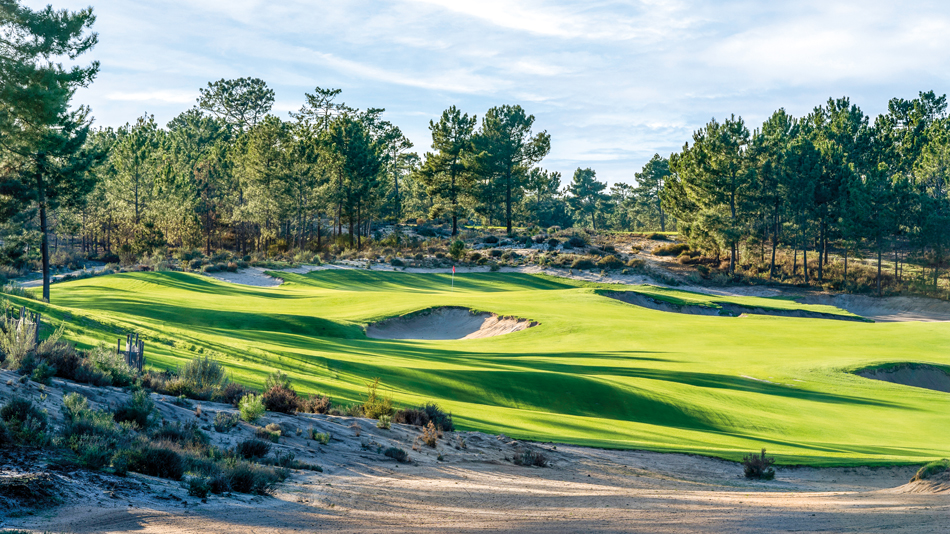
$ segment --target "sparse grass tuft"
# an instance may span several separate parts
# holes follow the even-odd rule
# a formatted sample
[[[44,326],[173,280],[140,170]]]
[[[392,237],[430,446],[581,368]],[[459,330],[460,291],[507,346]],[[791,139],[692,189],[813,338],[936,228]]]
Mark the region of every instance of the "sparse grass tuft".
[[[929,479],[935,476],[950,470],[950,460],[946,459],[931,462],[920,468],[911,481],[920,481]]]

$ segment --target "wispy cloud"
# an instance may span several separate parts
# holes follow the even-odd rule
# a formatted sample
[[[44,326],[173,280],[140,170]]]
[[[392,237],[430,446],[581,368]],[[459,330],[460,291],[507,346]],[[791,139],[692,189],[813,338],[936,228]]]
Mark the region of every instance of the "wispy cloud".
[[[655,153],[666,155],[680,148],[694,130],[713,117],[740,114],[753,126],[780,106],[799,116],[832,96],[848,95],[868,113],[882,112],[891,96],[912,97],[920,90],[946,92],[950,77],[950,4],[933,0],[909,0],[899,3],[882,0],[802,0],[795,2],[668,0],[423,0],[320,2],[305,0],[154,0],[147,2],[95,0],[100,43],[91,55],[103,63],[99,80],[76,95],[79,101],[91,105],[100,125],[121,125],[148,110],[164,123],[193,104],[199,87],[219,78],[254,76],[265,79],[277,92],[276,113],[300,108],[304,92],[319,86],[341,88],[347,105],[383,107],[421,150],[429,146],[428,121],[451,104],[480,117],[490,105],[521,104],[536,117],[535,128],[552,134],[552,154],[542,163],[569,176],[576,167],[595,167],[599,177],[612,181],[627,180]],[[84,8],[90,0],[53,0],[56,8]],[[33,7],[42,7],[51,0],[20,0]]]
[[[190,91],[160,90],[158,91],[130,92],[112,92],[104,95],[105,99],[116,101],[140,102],[155,103],[191,104],[195,102],[197,97],[197,91]]]

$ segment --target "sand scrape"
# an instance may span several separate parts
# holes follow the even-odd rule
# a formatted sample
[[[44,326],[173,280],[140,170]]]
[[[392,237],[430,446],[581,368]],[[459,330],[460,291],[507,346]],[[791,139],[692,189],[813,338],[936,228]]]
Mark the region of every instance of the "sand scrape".
[[[485,312],[476,312],[466,308],[454,307],[440,307],[401,317],[389,319],[370,325],[366,329],[366,336],[372,339],[411,340],[454,340],[487,338],[517,332],[536,326],[537,322],[515,317],[504,317]]]
[[[938,367],[924,364],[912,364],[908,363],[889,368],[865,369],[857,371],[855,374],[866,378],[915,387],[950,393],[950,374]]]

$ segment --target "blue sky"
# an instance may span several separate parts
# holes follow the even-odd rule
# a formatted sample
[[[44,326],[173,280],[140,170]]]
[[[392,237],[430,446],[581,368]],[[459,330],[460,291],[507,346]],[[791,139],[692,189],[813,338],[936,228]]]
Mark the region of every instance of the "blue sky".
[[[479,117],[494,104],[519,104],[536,117],[535,128],[552,134],[552,152],[540,165],[569,177],[576,167],[593,167],[601,180],[627,182],[655,152],[666,156],[682,147],[693,131],[713,117],[741,115],[753,128],[780,106],[799,117],[831,97],[849,96],[871,116],[884,112],[891,97],[913,98],[923,89],[946,94],[950,72],[950,6],[938,1],[697,1],[509,1],[409,0],[386,2],[354,1],[172,0],[156,1],[92,0],[101,42],[88,57],[100,60],[103,70],[92,87],[77,94],[77,101],[91,106],[98,125],[119,126],[149,112],[162,124],[194,104],[199,88],[211,80],[247,76],[263,78],[277,92],[274,113],[286,118],[316,86],[343,89],[342,100],[353,107],[386,107],[386,117],[402,128],[421,154],[429,148],[428,122],[451,104]],[[54,7],[77,9],[91,1],[54,0]],[[48,2],[24,1],[36,8]]]

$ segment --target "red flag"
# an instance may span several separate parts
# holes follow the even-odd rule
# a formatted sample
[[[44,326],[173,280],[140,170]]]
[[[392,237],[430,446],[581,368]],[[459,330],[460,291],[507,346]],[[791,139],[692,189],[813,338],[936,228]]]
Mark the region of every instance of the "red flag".
[[[456,271],[455,270],[455,266],[453,266],[452,268],[452,272],[454,275]]]

